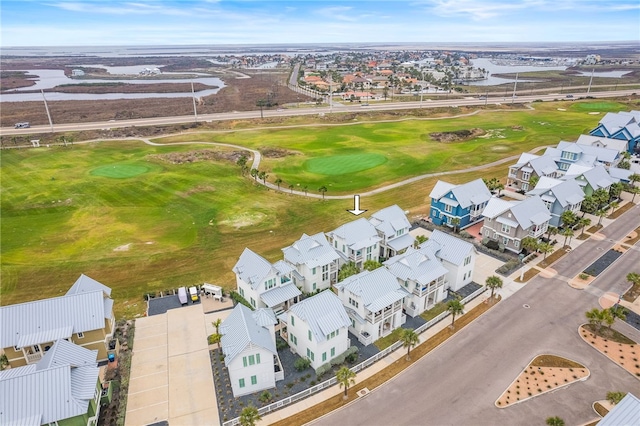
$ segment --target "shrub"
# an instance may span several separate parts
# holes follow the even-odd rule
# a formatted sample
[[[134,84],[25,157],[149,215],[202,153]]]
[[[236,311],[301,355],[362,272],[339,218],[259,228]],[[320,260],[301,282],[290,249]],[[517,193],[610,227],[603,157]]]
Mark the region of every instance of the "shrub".
[[[306,369],[310,366],[311,362],[308,358],[298,358],[294,363],[294,368],[298,371],[302,371]]]
[[[266,403],[272,400],[272,396],[271,393],[265,390],[265,391],[262,392],[259,397],[259,401]]]
[[[329,363],[327,363],[322,365],[316,369],[316,374],[317,378],[321,378],[324,375],[331,370],[331,364]]]
[[[283,339],[280,338],[276,340],[276,349],[279,350],[285,349],[289,347],[288,343]]]
[[[234,301],[234,304],[240,303],[246,306],[252,310],[254,310],[254,309],[248,301],[238,293],[234,291],[233,290],[230,294],[231,299]]]
[[[466,239],[474,238],[473,237],[469,232],[465,231],[460,231],[459,236]]]
[[[486,247],[490,249],[497,250],[499,249],[499,243],[496,241],[492,240],[488,240],[485,244]]]
[[[587,280],[589,277],[589,275],[585,273],[581,273],[580,275],[579,273],[579,278],[582,280]]]

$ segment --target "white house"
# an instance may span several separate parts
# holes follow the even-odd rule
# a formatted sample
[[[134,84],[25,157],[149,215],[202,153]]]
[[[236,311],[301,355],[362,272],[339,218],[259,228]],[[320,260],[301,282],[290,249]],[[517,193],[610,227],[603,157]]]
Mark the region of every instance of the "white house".
[[[351,322],[349,329],[358,339],[362,344],[367,345],[378,339],[387,335],[406,322],[406,317],[402,311],[403,301],[410,293],[400,286],[395,275],[385,268],[381,267],[372,271],[365,271],[349,277],[335,286],[338,290],[338,295],[347,312]]]
[[[372,214],[369,221],[375,228],[381,240],[379,244],[380,248],[380,257],[386,259],[394,256],[402,252],[413,245],[415,239],[409,233],[411,225],[402,209],[396,205],[392,205]]]
[[[269,309],[259,309],[253,312],[243,304],[238,304],[220,326],[221,340],[221,348],[223,352],[225,364],[228,370],[234,397],[238,397],[244,395],[275,387],[275,382],[284,379],[284,373],[276,350],[274,325],[276,321],[273,311]]]
[[[300,239],[290,246],[282,249],[284,256],[284,260],[293,266],[296,270],[292,273],[293,283],[305,293],[310,293],[329,288],[333,283],[337,282],[337,278],[340,256],[328,242],[323,232],[310,236],[304,234]]]
[[[364,262],[368,260],[379,261],[379,244],[381,240],[375,227],[366,218],[361,218],[343,225],[336,229],[327,233],[328,241],[341,256],[343,262],[353,261],[360,269]]]
[[[278,312],[284,311],[297,301],[301,293],[291,279],[292,267],[282,260],[272,264],[246,247],[233,269],[236,276],[238,293],[244,298],[255,308],[269,307]]]
[[[339,298],[330,290],[325,290],[292,306],[286,314],[288,342],[292,351],[311,361],[311,367],[315,369],[327,363],[347,350],[351,344],[348,335],[348,328],[351,322]]]
[[[404,253],[393,257],[384,262],[384,266],[397,278],[399,284],[404,287],[409,294],[404,298],[404,306],[407,314],[414,317],[431,308],[446,297],[446,276],[449,272],[437,258],[430,248],[425,247],[418,250],[411,248]]]
[[[468,284],[472,282],[477,252],[473,244],[439,230],[434,230],[429,239],[420,246],[421,248],[425,247],[431,249],[443,266],[448,272],[446,276],[447,288],[449,290],[456,291]]]

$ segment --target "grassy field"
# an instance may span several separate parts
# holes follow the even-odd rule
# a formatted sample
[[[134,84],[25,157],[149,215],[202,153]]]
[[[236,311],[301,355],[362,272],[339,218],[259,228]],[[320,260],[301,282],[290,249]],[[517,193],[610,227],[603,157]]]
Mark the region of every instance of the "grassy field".
[[[246,177],[241,177],[237,166],[229,161],[207,161],[179,164],[162,161],[157,155],[202,149],[202,146],[151,146],[131,141],[96,143],[63,147],[1,151],[1,275],[0,298],[2,305],[60,295],[83,273],[112,287],[117,317],[131,317],[144,311],[143,294],[207,281],[234,288],[235,280],[231,269],[245,246],[274,261],[282,257],[281,250],[305,233],[328,231],[354,218],[346,210],[353,207],[352,200],[318,200],[270,191]],[[560,139],[573,139],[596,124],[599,118],[573,108],[579,103],[562,103],[570,111],[557,113],[558,104],[535,105],[541,110],[489,114],[459,119],[276,130],[186,136],[182,139],[227,141],[259,147],[268,145],[296,151],[298,155],[269,159],[271,182],[277,177],[311,186],[335,182],[329,193],[367,188],[418,174],[480,164],[542,144],[554,144]],[[362,199],[362,208],[370,210],[364,215],[396,203],[416,218],[428,212],[428,194],[436,182],[435,177]],[[484,127],[488,130],[504,129],[505,138],[449,144],[426,141],[420,137],[429,132]],[[505,177],[506,165],[485,170],[446,177],[449,182],[460,183],[480,177]],[[336,163],[345,166],[366,163],[374,168],[340,175]],[[615,110],[638,108],[613,103]]]

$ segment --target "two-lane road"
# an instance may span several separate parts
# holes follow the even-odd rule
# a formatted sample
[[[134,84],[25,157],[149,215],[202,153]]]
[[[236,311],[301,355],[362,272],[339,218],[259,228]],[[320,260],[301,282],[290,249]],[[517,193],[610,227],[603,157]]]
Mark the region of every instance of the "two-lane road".
[[[529,103],[537,100],[550,101],[561,99],[573,100],[581,97],[590,96],[596,98],[606,98],[633,95],[637,91],[633,90],[624,90],[573,94],[574,98],[569,99],[560,94],[537,94],[513,97],[491,97],[487,99],[471,98],[447,99],[389,103],[372,103],[367,106],[359,104],[351,105],[352,104],[342,105],[335,104],[331,107],[312,107],[306,108],[269,110],[263,111],[265,117],[277,117],[310,115],[349,112],[379,111],[462,106],[482,106],[487,104]],[[129,127],[159,126],[195,122],[195,116],[178,116],[174,117],[162,117],[100,122],[80,123],[54,124],[52,132],[60,132],[107,129]],[[244,119],[260,119],[260,110],[255,110],[198,115],[197,122],[222,121]],[[52,129],[50,125],[38,125],[27,129],[1,128],[0,135],[22,135],[44,133],[50,133]]]

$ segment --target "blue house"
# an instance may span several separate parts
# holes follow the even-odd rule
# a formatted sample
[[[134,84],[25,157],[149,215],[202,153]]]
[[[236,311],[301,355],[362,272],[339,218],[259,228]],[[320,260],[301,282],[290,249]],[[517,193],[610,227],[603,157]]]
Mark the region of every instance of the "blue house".
[[[614,139],[627,141],[627,152],[631,153],[640,152],[640,111],[632,111],[628,112],[607,113],[600,121],[598,126],[590,132],[590,135]]]
[[[452,219],[457,218],[461,221],[457,225],[458,229],[463,229],[482,220],[482,211],[492,196],[482,179],[478,179],[461,185],[456,185],[442,181],[438,181],[429,195],[431,202],[430,217],[433,223],[437,225],[444,225],[453,227]]]
[[[548,224],[555,227],[563,226],[561,216],[566,211],[571,211],[576,214],[580,212],[581,204],[585,197],[582,187],[574,179],[566,180],[560,180],[547,177],[542,177],[534,189],[526,193],[527,196],[532,196],[539,195],[552,216]]]

